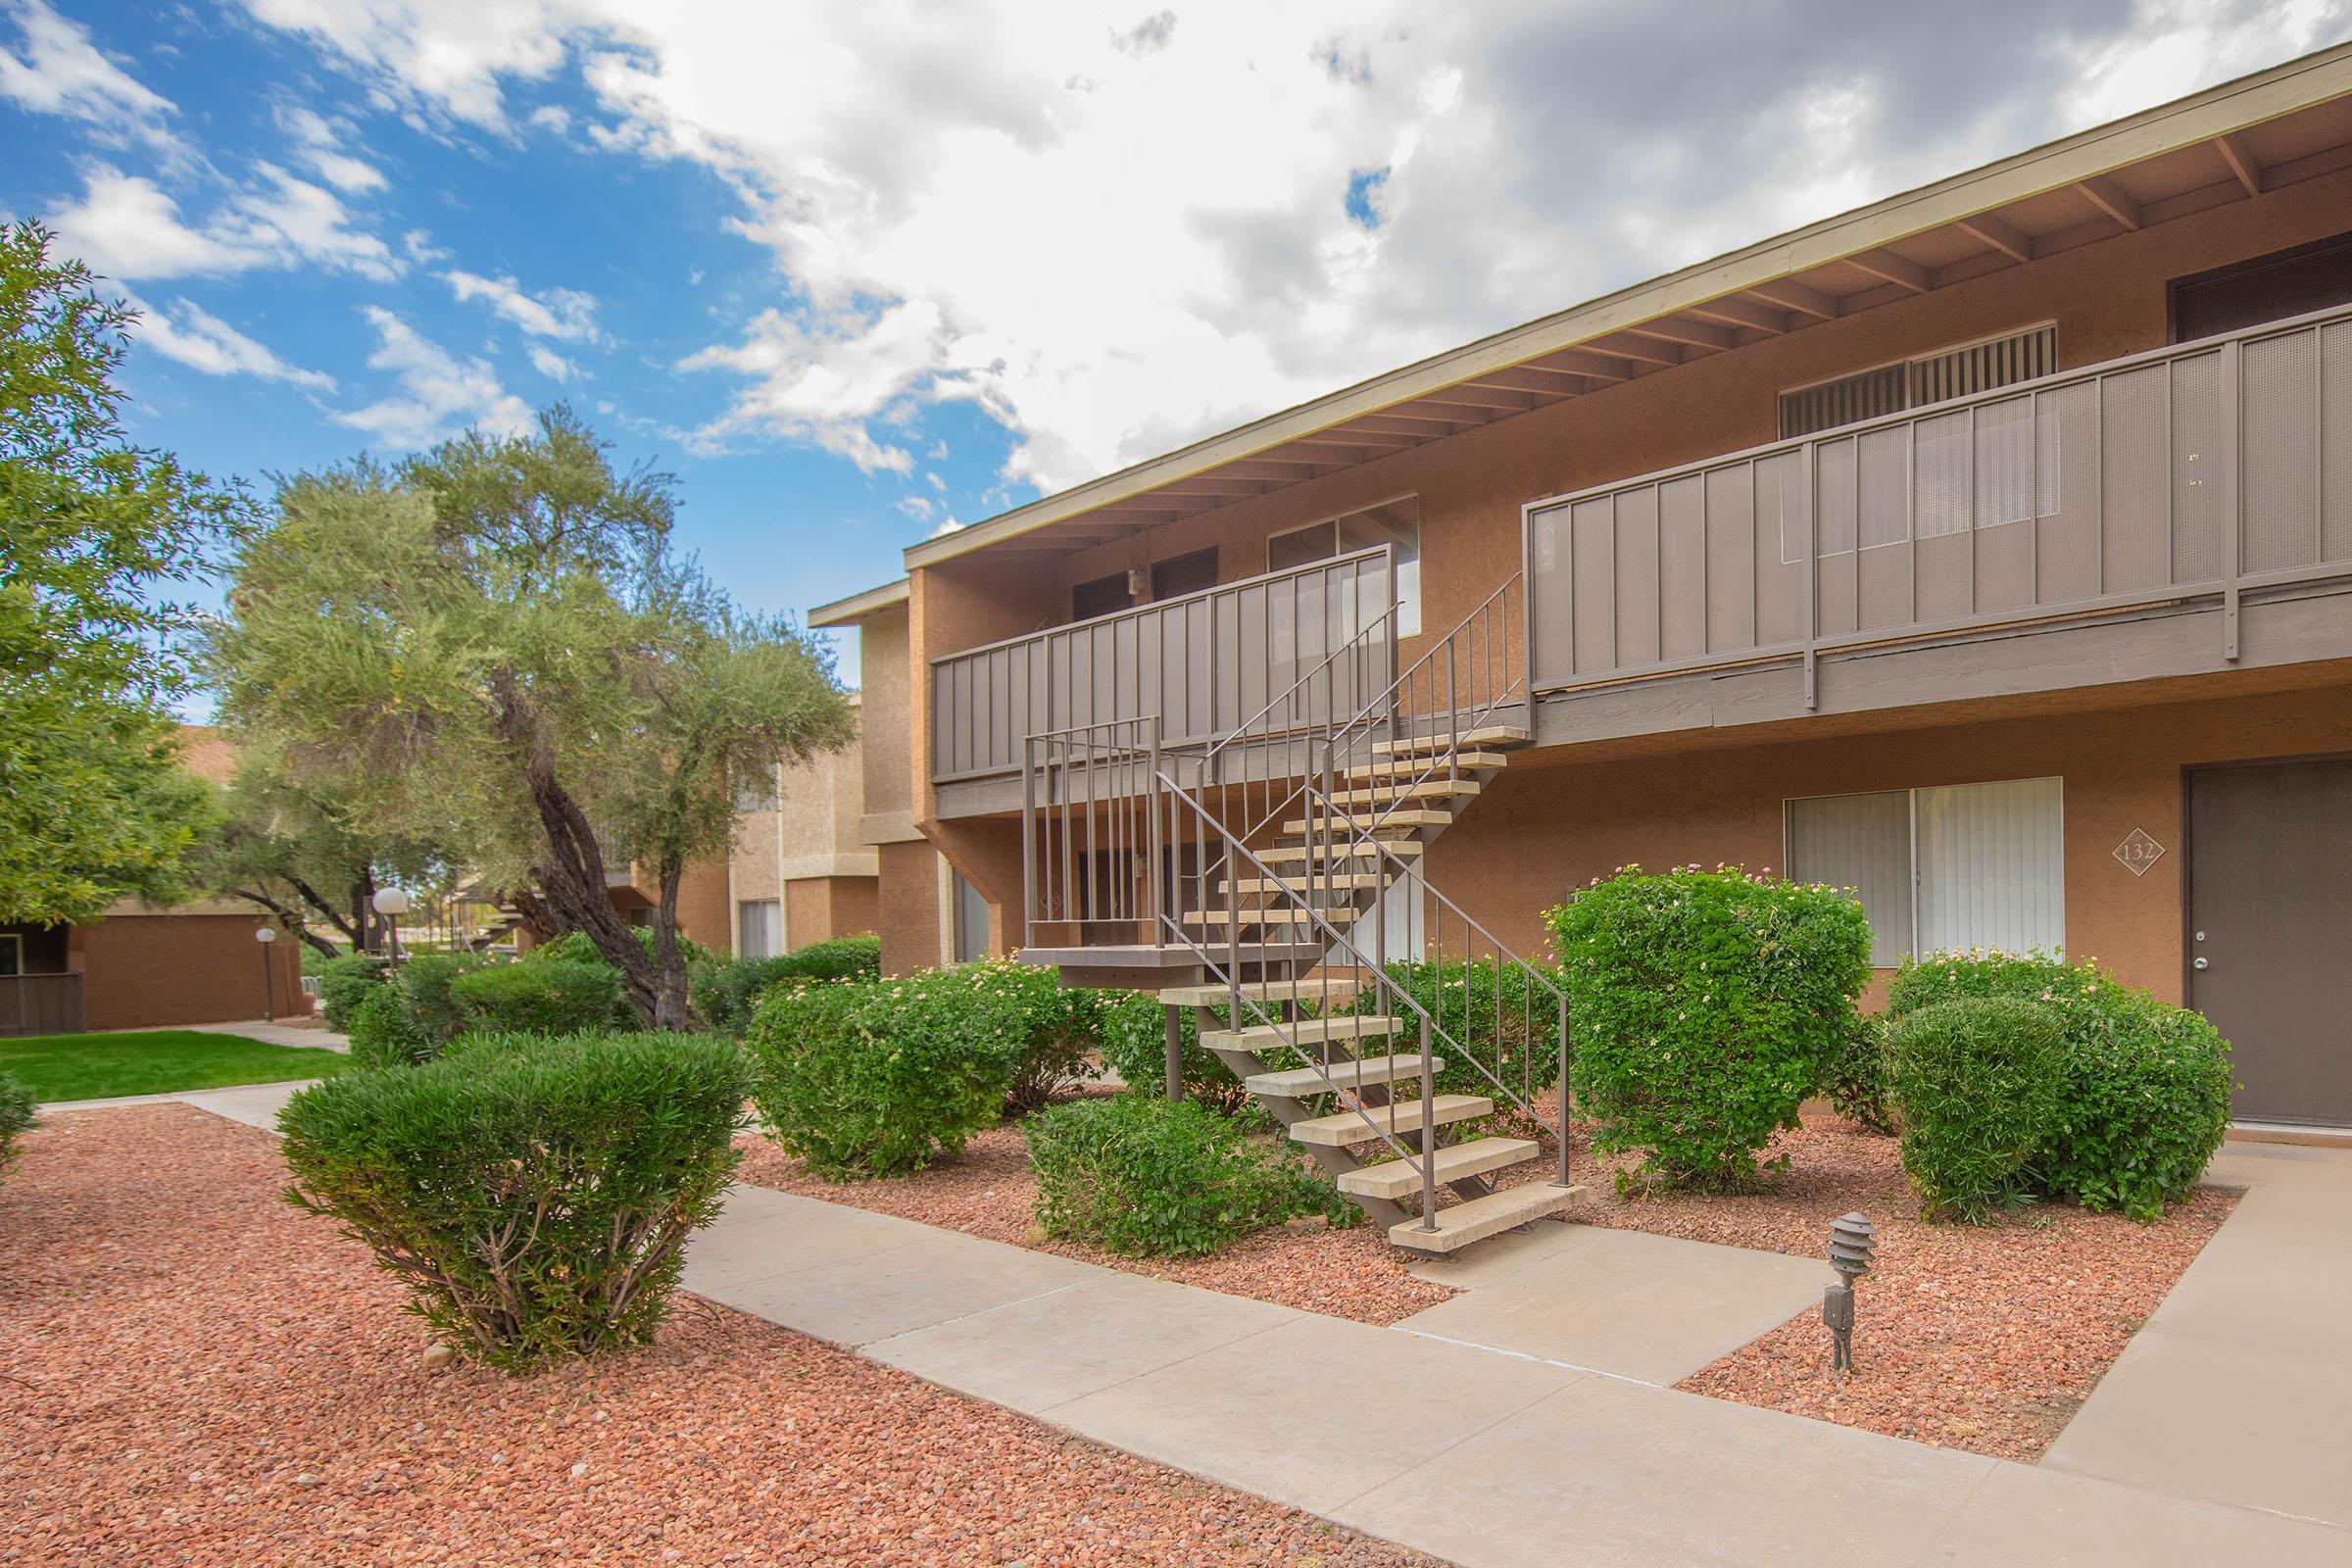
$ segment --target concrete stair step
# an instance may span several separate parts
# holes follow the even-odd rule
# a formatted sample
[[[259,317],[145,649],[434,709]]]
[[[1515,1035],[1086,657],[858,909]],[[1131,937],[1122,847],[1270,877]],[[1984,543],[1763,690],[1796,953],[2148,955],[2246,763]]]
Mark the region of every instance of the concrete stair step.
[[[1384,1014],[1297,1019],[1280,1025],[1258,1024],[1235,1030],[1207,1031],[1200,1037],[1203,1049],[1256,1053],[1300,1044],[1391,1036],[1402,1027],[1401,1019]]]
[[[1259,852],[1258,858],[1269,865],[1313,861],[1319,863],[1351,859],[1375,859],[1379,852],[1373,845],[1334,838],[1327,855],[1323,846],[1302,844],[1269,849]],[[1383,843],[1388,853],[1399,858],[1411,858],[1423,854],[1424,846],[1414,840],[1400,839]]]
[[[1244,1001],[1265,1004],[1307,1003],[1322,1005],[1344,1006],[1352,1001],[1356,988],[1351,981],[1336,980],[1327,985],[1319,981],[1290,980],[1275,982],[1250,982],[1239,987]],[[1221,983],[1165,988],[1157,992],[1157,1000],[1164,1004],[1183,1006],[1213,1006],[1227,1004],[1232,999],[1232,988]]]
[[[1331,1093],[1335,1087],[1348,1091],[1404,1080],[1418,1080],[1422,1058],[1418,1052],[1334,1062],[1325,1068],[1305,1067],[1249,1076],[1244,1082],[1250,1093],[1267,1098],[1301,1099]],[[1443,1070],[1444,1059],[1432,1056],[1432,1071]]]
[[[1396,801],[1420,800],[1466,799],[1479,793],[1481,784],[1465,779],[1432,778],[1415,783],[1393,785],[1372,785],[1337,791],[1327,798],[1329,804],[1342,808],[1364,806],[1383,806]]]
[[[1515,1165],[1538,1155],[1541,1146],[1530,1140],[1484,1137],[1436,1150],[1437,1182],[1441,1185]],[[1420,1173],[1410,1160],[1394,1159],[1341,1174],[1337,1179],[1339,1190],[1351,1195],[1400,1200],[1421,1191]]]
[[[1336,841],[1348,837],[1360,837],[1367,832],[1384,839],[1392,833],[1406,833],[1422,828],[1446,826],[1452,819],[1448,810],[1407,808],[1380,815],[1375,826],[1373,816],[1358,818],[1344,815],[1319,814],[1310,819],[1289,819],[1280,824],[1282,836],[1297,838],[1312,831],[1319,834],[1328,832]]]
[[[1410,1252],[1442,1255],[1451,1253],[1480,1240],[1559,1211],[1577,1203],[1589,1191],[1581,1186],[1564,1188],[1541,1182],[1509,1188],[1437,1211],[1435,1231],[1424,1229],[1419,1219],[1394,1225],[1389,1232],[1391,1243]]]
[[[1436,760],[1437,754],[1401,757],[1352,765],[1345,773],[1348,778],[1389,778],[1418,772],[1423,769],[1449,766],[1462,770],[1495,769],[1504,766],[1508,760],[1503,754],[1484,751],[1460,751],[1445,761]]]
[[[1463,731],[1450,738],[1443,733],[1402,738],[1377,742],[1372,749],[1377,756],[1426,755],[1445,751],[1450,744],[1472,749],[1525,745],[1532,737],[1525,728],[1509,725],[1488,725]]]
[[[1379,1137],[1365,1121],[1368,1115],[1381,1131],[1396,1136],[1420,1133],[1425,1103],[1417,1099],[1389,1105],[1366,1107],[1365,1112],[1348,1111],[1293,1123],[1287,1131],[1294,1142],[1323,1147],[1341,1147],[1373,1142]],[[1443,1095],[1436,1097],[1433,1125],[1441,1126],[1493,1114],[1494,1101],[1484,1096]]]
[[[1298,905],[1255,909],[1192,911],[1182,916],[1182,923],[1189,925],[1222,927],[1238,924],[1243,927],[1292,927],[1317,931],[1313,911]],[[1323,910],[1324,917],[1336,927],[1344,928],[1353,920],[1353,910],[1344,910],[1335,916],[1330,910]]]
[[[1236,891],[1244,896],[1276,893],[1306,893],[1310,887],[1318,890],[1328,888],[1346,891],[1376,890],[1384,885],[1386,879],[1377,873],[1361,872],[1335,872],[1328,875],[1310,874],[1303,870],[1295,877],[1239,879],[1235,884]]]

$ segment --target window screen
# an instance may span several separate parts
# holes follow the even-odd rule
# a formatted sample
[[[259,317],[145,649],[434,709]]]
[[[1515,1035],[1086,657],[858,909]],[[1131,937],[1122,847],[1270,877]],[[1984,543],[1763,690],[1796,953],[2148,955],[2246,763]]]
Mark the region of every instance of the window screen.
[[[1987,948],[2064,952],[2064,874],[2061,780],[2044,779],[1790,800],[1786,809],[1788,872],[1794,878],[1853,889],[1871,921],[1874,966],[1891,966],[1905,955]]]
[[[2057,367],[2055,325],[2044,324],[1989,340],[1941,351],[1780,394],[1780,438],[1787,440],[2055,373]]]
[[[741,958],[777,956],[782,951],[781,905],[779,900],[740,901],[737,906],[737,940],[736,956]]]
[[[954,918],[956,958],[958,963],[971,962],[987,957],[990,954],[989,909],[986,900],[978,888],[959,873],[952,873],[955,899]]]

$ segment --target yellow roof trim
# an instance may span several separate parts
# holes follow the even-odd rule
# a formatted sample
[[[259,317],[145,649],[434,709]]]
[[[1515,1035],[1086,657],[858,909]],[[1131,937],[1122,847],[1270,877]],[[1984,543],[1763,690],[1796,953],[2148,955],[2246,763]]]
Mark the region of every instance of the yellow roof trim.
[[[1083,483],[946,536],[907,547],[904,557],[909,569],[935,564],[1240,460],[1485,373],[1528,361],[1688,308],[2252,126],[2352,93],[2352,44],[2341,44],[2009,157],[1497,333],[1151,460]]]

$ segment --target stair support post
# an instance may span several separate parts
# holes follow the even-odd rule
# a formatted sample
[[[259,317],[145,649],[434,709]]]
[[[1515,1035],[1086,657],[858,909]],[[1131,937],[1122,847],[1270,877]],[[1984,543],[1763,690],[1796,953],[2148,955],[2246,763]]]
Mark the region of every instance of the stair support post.
[[[1558,1004],[1558,1062],[1557,1095],[1558,1185],[1564,1188],[1570,1186],[1569,1142],[1569,1102],[1570,1093],[1567,1003],[1563,995]]]
[[[1420,1084],[1422,1103],[1420,1146],[1422,1188],[1422,1215],[1418,1229],[1433,1232],[1437,1231],[1436,1206],[1434,1079],[1430,1021],[1425,1012],[1420,1019]]]
[[[1178,1005],[1163,1005],[1164,1023],[1164,1098],[1170,1102],[1180,1102],[1185,1097],[1182,1066],[1181,1019]]]

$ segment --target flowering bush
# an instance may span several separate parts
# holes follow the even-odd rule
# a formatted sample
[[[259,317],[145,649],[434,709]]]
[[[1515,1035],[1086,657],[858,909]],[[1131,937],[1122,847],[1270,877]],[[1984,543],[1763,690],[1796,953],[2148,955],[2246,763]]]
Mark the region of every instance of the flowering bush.
[[[2058,1108],[2058,1070],[2062,1057],[2059,1019],[2049,1004],[2004,997],[1963,997],[1907,1011],[1889,1030],[1890,1078],[1903,1110],[1902,1158],[1927,1219],[1948,1214],[1975,1221],[2025,1197],[2024,1166],[2055,1125]]]
[[[2166,1202],[2185,1200],[2226,1134],[2230,1118],[2231,1073],[2229,1045],[2203,1016],[2122,986],[2090,960],[2079,966],[2047,954],[1980,951],[1906,961],[1889,988],[1889,1011],[1896,1017],[1956,997],[2011,997],[2051,1007],[2059,1021],[2063,1050],[2057,1073],[2058,1105],[2052,1127],[2026,1166],[2035,1190],[2097,1209],[2115,1208],[2144,1223],[2160,1218]]]
[[[1618,1182],[1732,1188],[1753,1185],[1760,1174],[1755,1157],[1778,1130],[1796,1126],[1797,1111],[1851,1030],[1854,1001],[1868,977],[1871,934],[1861,906],[1840,891],[1727,868],[1705,873],[1690,866],[1655,875],[1631,865],[1576,894],[1546,914],[1570,1005],[1573,1088],[1578,1110],[1595,1122],[1596,1152],[1640,1152],[1644,1160]]]

